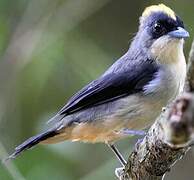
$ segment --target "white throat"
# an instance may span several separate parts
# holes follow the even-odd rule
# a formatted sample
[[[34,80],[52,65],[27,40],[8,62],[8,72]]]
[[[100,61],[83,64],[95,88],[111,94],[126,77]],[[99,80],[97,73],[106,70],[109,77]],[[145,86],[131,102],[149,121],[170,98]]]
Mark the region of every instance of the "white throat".
[[[181,63],[179,62],[185,63],[185,58],[183,52],[183,48],[184,40],[182,39],[176,39],[170,38],[167,34],[166,36],[162,36],[162,37],[158,39],[152,44],[150,52],[151,57],[157,60],[158,62],[159,63],[164,64],[168,64]]]

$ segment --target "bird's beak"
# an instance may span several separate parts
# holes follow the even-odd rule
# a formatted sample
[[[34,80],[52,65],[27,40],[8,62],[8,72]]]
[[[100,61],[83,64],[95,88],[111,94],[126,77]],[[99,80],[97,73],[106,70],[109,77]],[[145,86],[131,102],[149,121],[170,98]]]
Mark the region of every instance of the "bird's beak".
[[[182,27],[178,27],[177,29],[168,33],[169,36],[175,38],[188,38],[189,37],[189,33],[183,28]]]

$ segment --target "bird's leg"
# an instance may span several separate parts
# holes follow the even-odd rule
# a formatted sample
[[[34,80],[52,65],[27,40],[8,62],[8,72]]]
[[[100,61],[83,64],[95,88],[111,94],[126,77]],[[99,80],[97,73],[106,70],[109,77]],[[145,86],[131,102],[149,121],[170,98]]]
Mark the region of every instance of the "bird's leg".
[[[116,168],[115,173],[115,174],[119,179],[124,170],[126,163],[127,163],[120,152],[119,151],[115,146],[115,145],[107,143],[108,146],[113,152],[116,156],[119,161],[123,167],[119,168]],[[137,130],[123,129],[121,130],[116,132],[116,133],[126,135],[132,135],[145,136],[146,134],[146,132],[145,131]]]
[[[115,174],[119,179],[124,170],[126,163],[125,159],[123,157],[116,147],[115,146],[115,145],[107,143],[109,144],[107,144],[108,146],[113,152],[116,156],[119,161],[123,167],[119,168],[116,168],[115,170]]]
[[[146,132],[142,130],[133,130],[125,128],[126,129],[121,129],[121,130],[116,133],[118,133],[126,135],[130,135],[135,136],[133,135],[141,136],[145,136],[146,134]]]
[[[123,167],[126,165],[126,161],[125,160],[121,154],[115,146],[115,145],[107,143],[109,144],[107,144],[108,146],[113,152],[116,156],[119,161]]]

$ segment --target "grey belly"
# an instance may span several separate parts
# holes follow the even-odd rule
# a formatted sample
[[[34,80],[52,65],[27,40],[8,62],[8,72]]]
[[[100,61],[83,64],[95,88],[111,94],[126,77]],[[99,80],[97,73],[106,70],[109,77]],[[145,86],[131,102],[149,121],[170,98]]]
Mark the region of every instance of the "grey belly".
[[[117,140],[121,138],[125,137],[125,135],[117,133],[124,128],[136,130],[144,129],[146,127],[152,124],[153,122],[160,113],[162,108],[165,104],[157,98],[149,98],[142,95],[138,95],[134,94],[124,98],[111,102],[81,111],[68,116],[63,119],[60,123],[61,125],[59,129],[66,139],[69,139],[75,141],[98,142],[108,142]]]

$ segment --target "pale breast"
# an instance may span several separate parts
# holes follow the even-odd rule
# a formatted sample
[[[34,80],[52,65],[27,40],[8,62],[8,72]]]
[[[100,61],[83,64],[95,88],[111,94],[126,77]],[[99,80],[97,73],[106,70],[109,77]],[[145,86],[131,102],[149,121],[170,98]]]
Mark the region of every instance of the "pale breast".
[[[170,41],[170,48],[167,49],[167,46],[161,49],[157,53],[155,50],[155,55],[159,55],[156,59],[160,67],[158,72],[155,74],[155,78],[147,85],[144,88],[144,95],[139,97],[138,101],[133,103],[138,104],[139,111],[138,115],[131,118],[129,113],[129,119],[130,119],[126,125],[129,128],[139,129],[143,127],[149,126],[158,117],[161,112],[163,107],[164,107],[171,102],[183,91],[186,75],[186,63],[185,58],[183,52],[183,40],[176,40],[174,41]]]
[[[184,40],[182,39],[173,39],[167,36],[163,36],[154,42],[152,46],[150,51],[151,55],[151,57],[155,58],[157,63],[161,66],[160,71],[156,76],[156,78],[146,87],[145,88],[149,95],[150,91],[154,92],[158,93],[154,93],[165,101],[169,100],[168,102],[175,98],[178,94],[183,91],[184,83],[185,83],[186,71],[186,63],[183,51],[183,46]]]

